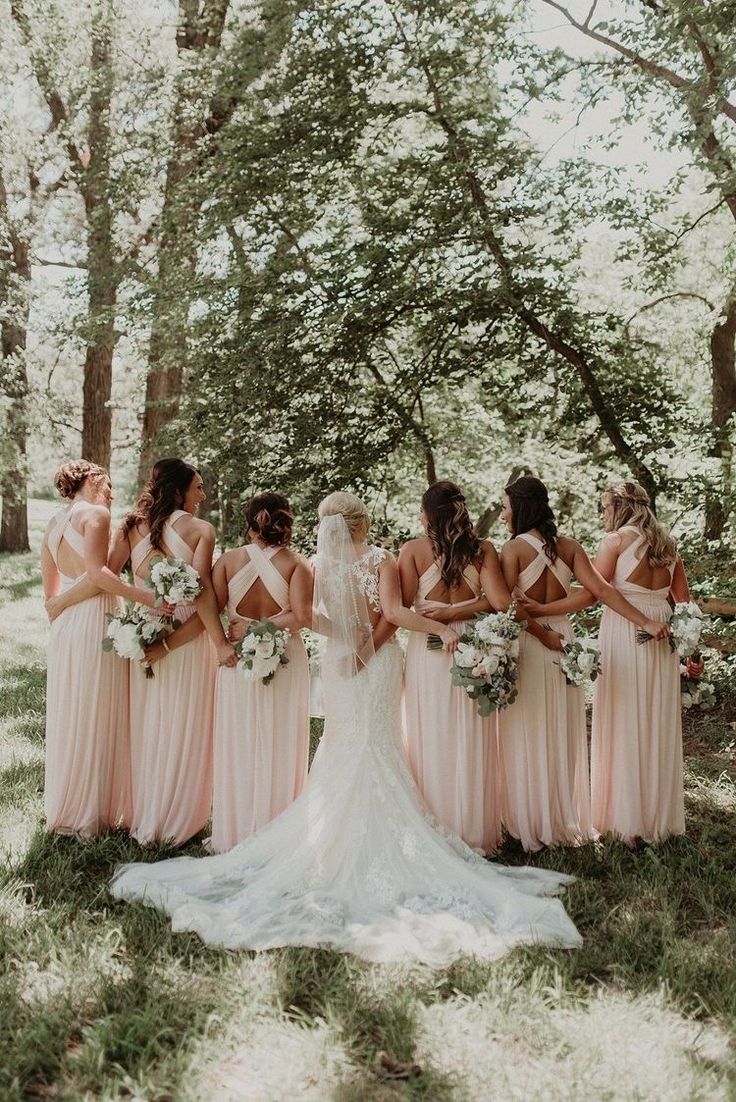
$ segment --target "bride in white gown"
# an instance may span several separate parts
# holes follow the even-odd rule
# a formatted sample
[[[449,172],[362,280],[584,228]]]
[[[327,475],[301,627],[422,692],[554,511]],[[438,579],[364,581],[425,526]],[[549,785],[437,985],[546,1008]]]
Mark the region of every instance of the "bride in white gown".
[[[194,931],[209,945],[262,950],[287,945],[323,946],[350,952],[372,961],[419,960],[438,967],[464,954],[494,959],[518,943],[541,943],[570,947],[581,945],[581,937],[558,899],[544,898],[571,881],[571,876],[530,868],[508,868],[491,863],[437,825],[425,809],[403,757],[400,737],[401,651],[387,629],[386,621],[416,628],[423,618],[401,606],[396,562],[388,552],[367,544],[366,508],[351,495],[339,493],[322,501],[315,572],[314,627],[327,635],[323,666],[325,729],[304,792],[289,808],[255,835],[225,854],[204,858],[182,857],[156,863],[123,865],[115,874],[111,891],[118,898],[140,901],[168,912],[174,931]]]

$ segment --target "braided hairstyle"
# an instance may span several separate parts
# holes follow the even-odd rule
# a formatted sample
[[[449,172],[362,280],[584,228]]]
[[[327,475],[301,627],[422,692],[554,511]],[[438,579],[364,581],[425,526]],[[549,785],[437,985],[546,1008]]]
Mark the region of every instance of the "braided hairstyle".
[[[195,476],[199,473],[196,467],[178,458],[164,458],[154,464],[149,480],[144,487],[132,512],[126,516],[122,524],[122,529],[126,533],[141,523],[148,523],[150,543],[153,549],[162,550],[163,530],[167,520],[175,510],[182,507],[185,496]]]
[[[431,542],[435,558],[440,569],[441,577],[448,589],[460,584],[465,568],[471,563],[478,563],[482,553],[481,543],[470,518],[463,493],[454,482],[443,480],[435,483],[426,490],[422,498],[422,505],[427,521],[427,535]]]
[[[294,518],[287,499],[283,495],[273,492],[263,492],[252,497],[248,503],[245,514],[246,528],[258,534],[263,541],[272,546],[284,546],[291,540]]]
[[[514,537],[536,528],[543,538],[545,554],[553,564],[557,558],[557,528],[553,512],[549,504],[548,492],[544,484],[538,479],[532,476],[522,476],[504,488],[511,504],[512,522],[512,533]]]
[[[606,526],[609,531],[615,531],[625,525],[632,525],[640,529],[645,537],[647,545],[647,556],[649,564],[654,567],[669,566],[674,562],[677,556],[676,542],[669,532],[657,519],[652,509],[648,492],[639,484],[632,481],[623,481],[608,487],[603,494],[611,499],[612,510],[606,521]]]
[[[54,486],[62,498],[73,499],[86,480],[90,478],[96,481],[104,477],[109,477],[106,469],[96,464],[83,460],[76,460],[62,465],[56,472],[54,478]]]

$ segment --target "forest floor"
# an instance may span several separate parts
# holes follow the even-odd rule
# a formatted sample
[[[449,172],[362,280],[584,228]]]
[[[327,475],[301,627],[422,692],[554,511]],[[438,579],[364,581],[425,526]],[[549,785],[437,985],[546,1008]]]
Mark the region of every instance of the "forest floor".
[[[42,826],[45,622],[36,554],[0,557],[0,1099],[138,1099],[147,1102],[207,1102],[211,1100],[389,1102],[398,1100],[560,1102],[701,1102],[736,1099],[736,709],[686,718],[687,835],[658,848],[630,849],[610,842],[536,855],[531,862],[578,875],[564,900],[585,941],[580,951],[521,948],[495,964],[465,959],[448,969],[374,966],[327,950],[291,949],[260,953],[213,951],[192,935],[172,934],[167,919],[146,908],[114,902],[107,891],[111,872],[119,862],[160,857],[165,851],[143,853],[123,832],[91,842],[45,835]],[[33,539],[37,547],[49,503],[33,505]],[[519,865],[525,858],[508,842],[499,859]],[[202,853],[195,842],[185,852]]]

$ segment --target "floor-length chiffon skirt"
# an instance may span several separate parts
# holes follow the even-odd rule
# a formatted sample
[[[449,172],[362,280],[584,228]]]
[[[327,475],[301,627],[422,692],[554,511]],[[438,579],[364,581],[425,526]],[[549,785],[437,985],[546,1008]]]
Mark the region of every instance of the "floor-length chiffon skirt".
[[[118,611],[113,595],[99,594],[64,610],[51,625],[48,648],[47,701],[44,805],[47,830],[65,833],[75,832],[90,836],[111,828],[127,825],[130,819],[131,785],[128,722],[128,694],[129,662],[101,649],[107,627],[107,615]]]
[[[500,842],[500,813],[498,795],[497,728],[496,715],[480,717],[475,703],[451,681],[452,657],[445,651],[429,651],[426,645],[427,635],[412,632],[407,647],[403,704],[405,748],[411,771],[427,806],[441,825],[458,835],[472,848],[491,854]],[[452,625],[460,634],[464,629],[464,623]]]
[[[635,625],[608,609],[604,611],[599,635],[602,672],[595,685],[591,750],[592,800],[593,825],[600,834],[610,833],[628,843],[638,838],[654,843],[685,831],[679,659],[665,640],[637,643]],[[657,623],[668,620],[671,612],[667,601],[626,592],[626,598]]]
[[[194,639],[172,652],[153,666],[154,678],[147,679],[140,664],[131,663],[131,754],[133,793],[132,834],[142,845],[159,840],[182,844],[203,828],[210,816],[212,793],[212,740],[215,657],[208,635],[203,632]],[[176,616],[182,621],[192,614],[191,609],[177,609]]]
[[[527,632],[523,632],[520,641],[518,693],[516,701],[499,715],[499,747],[502,818],[507,831],[520,841],[527,852],[551,845],[578,845],[592,837],[589,788],[588,755],[584,693],[581,687],[568,685],[560,668],[560,653],[549,649]],[[567,617],[549,618],[549,625],[570,641],[574,636]]]
[[[298,797],[306,783],[308,761],[310,685],[307,655],[300,635],[291,636],[287,649],[288,664],[279,668],[270,684],[247,679],[238,669],[219,668],[216,682],[214,736],[214,778],[211,849],[217,853],[225,852],[258,830],[278,815]]]

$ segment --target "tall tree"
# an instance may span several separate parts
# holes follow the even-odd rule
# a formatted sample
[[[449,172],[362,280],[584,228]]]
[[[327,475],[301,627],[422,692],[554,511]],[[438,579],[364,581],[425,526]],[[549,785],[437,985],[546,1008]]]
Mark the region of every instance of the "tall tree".
[[[581,18],[558,0],[542,0],[549,7],[560,13],[579,34],[598,44],[613,62],[601,71],[599,58],[596,62],[598,72],[606,72],[611,83],[621,88],[627,98],[630,117],[637,117],[648,90],[654,89],[671,99],[675,124],[661,114],[661,98],[648,107],[657,114],[652,129],[689,152],[694,167],[708,175],[720,200],[688,219],[684,228],[663,245],[660,234],[653,242],[653,250],[670,254],[688,232],[724,208],[736,222],[736,103],[731,92],[736,78],[736,36],[732,3],[697,0],[659,0],[621,5],[613,20],[597,21],[595,2]],[[710,455],[720,463],[720,477],[707,494],[705,509],[705,536],[710,539],[720,538],[734,507],[733,455],[736,406],[736,270],[726,276],[726,286],[709,341],[711,377]],[[736,243],[736,234],[732,227],[731,240]]]
[[[596,310],[575,290],[577,237],[589,197],[582,165],[547,170],[514,121],[519,99],[518,71],[530,86],[539,60],[520,52],[514,21],[499,10],[446,1],[421,10],[410,4],[314,4],[297,24],[279,65],[262,77],[259,98],[245,102],[220,139],[221,158],[210,173],[209,201],[200,225],[202,252],[230,241],[230,261],[199,281],[202,320],[193,331],[199,369],[184,410],[197,438],[241,492],[255,480],[277,478],[313,499],[330,478],[360,486],[383,477],[391,455],[413,437],[418,461],[437,474],[437,436],[425,415],[440,385],[460,388],[468,378],[483,379],[483,400],[506,410],[509,420],[531,425],[530,411],[543,411],[550,434],[577,433],[586,452],[624,465],[656,494],[668,476],[657,454],[668,439],[667,415],[677,396],[655,363],[624,335],[624,318],[613,309]],[[495,71],[478,60],[505,58]]]
[[[0,167],[0,351],[0,391],[7,402],[5,443],[0,486],[2,497],[2,517],[0,523],[0,551],[16,552],[29,550],[25,459],[26,455],[28,378],[25,360],[30,293],[31,265],[28,239],[11,214],[3,172]]]

